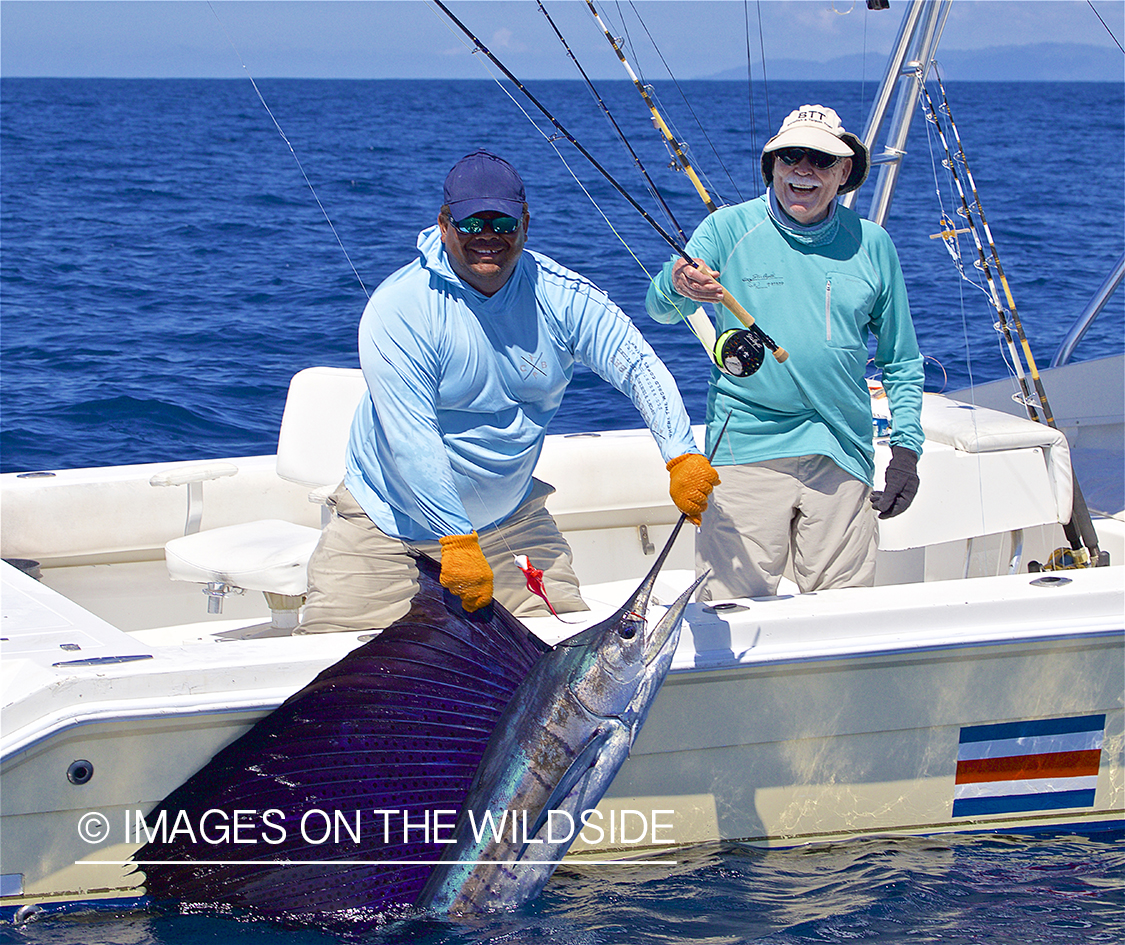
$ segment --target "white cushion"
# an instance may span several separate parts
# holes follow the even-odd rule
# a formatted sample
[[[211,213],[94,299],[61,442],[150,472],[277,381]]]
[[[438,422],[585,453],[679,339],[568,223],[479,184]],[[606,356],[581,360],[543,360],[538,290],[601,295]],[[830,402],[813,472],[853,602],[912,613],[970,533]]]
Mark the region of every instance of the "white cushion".
[[[165,544],[166,563],[172,579],[200,583],[221,582],[244,588],[294,596],[304,594],[307,589],[307,563],[320,538],[321,530],[280,520],[262,520],[212,529],[174,539]]]
[[[358,404],[368,391],[361,370],[324,367],[315,367],[299,371],[291,380],[280,429],[277,453],[277,472],[281,478],[311,486],[337,485],[344,476],[346,451],[352,420]]]
[[[1068,444],[1062,432],[1045,424],[982,407],[973,406],[955,401],[940,395],[927,394],[923,399],[922,422],[927,440],[946,444],[967,453],[983,453],[1035,448],[1043,450],[1053,494],[1057,521],[1066,523],[1070,519],[1073,501],[1073,478]]]

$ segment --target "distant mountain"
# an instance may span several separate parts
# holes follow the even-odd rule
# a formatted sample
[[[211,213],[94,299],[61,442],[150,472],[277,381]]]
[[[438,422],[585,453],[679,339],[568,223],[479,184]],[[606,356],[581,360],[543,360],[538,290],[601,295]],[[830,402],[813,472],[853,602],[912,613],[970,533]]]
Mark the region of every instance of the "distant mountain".
[[[1119,50],[1091,45],[1051,43],[1022,46],[996,46],[978,50],[939,50],[938,60],[944,78],[950,81],[1125,81],[1125,58]],[[882,77],[886,55],[869,53],[865,56],[857,54],[820,61],[807,61],[791,59],[766,60],[766,78],[781,80],[858,80],[879,81]],[[743,66],[700,78],[712,79],[746,79],[746,70]],[[761,78],[761,61],[754,61],[753,78]]]

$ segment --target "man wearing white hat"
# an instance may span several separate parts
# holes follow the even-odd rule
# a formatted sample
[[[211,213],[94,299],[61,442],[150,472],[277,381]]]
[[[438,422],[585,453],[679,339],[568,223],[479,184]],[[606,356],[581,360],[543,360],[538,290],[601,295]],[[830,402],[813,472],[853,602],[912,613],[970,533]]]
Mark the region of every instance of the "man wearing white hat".
[[[685,318],[697,303],[720,302],[724,286],[790,357],[783,363],[761,359],[762,344],[722,305],[715,307],[721,350],[715,352],[708,402],[708,452],[729,417],[728,427],[713,462],[721,474],[696,541],[697,571],[712,571],[699,593],[700,600],[773,595],[788,561],[801,592],[873,584],[877,528],[875,518],[898,515],[908,507],[919,487],[916,467],[923,440],[920,416],[924,374],[897,254],[886,231],[836,202],[836,196],[858,188],[868,175],[869,155],[861,140],[846,131],[834,109],[807,104],[792,112],[762,150],[761,169],[768,191],[759,198],[714,212],[702,222],[686,246],[696,265],[674,257],[652,281],[645,301],[651,317],[666,324]],[[874,464],[870,402],[865,376],[869,335],[876,339],[873,355],[892,407],[891,460],[882,492],[872,492]]]

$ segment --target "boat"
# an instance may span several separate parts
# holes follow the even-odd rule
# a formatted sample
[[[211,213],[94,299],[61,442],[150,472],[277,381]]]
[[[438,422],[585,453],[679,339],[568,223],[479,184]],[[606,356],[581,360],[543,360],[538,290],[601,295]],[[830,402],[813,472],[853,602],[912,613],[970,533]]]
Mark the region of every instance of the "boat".
[[[1055,427],[1021,417],[1014,380],[924,398],[920,492],[907,513],[882,523],[876,587],[801,594],[787,580],[773,597],[690,604],[671,672],[630,755],[570,855],[631,857],[719,839],[788,846],[861,837],[971,831],[1119,831],[1125,812],[1125,511],[1120,485],[1123,448],[1123,356],[1068,364],[1072,345],[1122,278],[1120,262],[1042,379],[1055,401]],[[347,429],[365,385],[358,370],[314,366],[292,377],[276,455],[0,475],[3,528],[0,742],[0,905],[6,918],[93,905],[126,909],[145,901],[144,874],[128,862],[143,841],[144,815],[220,750],[371,634],[295,635],[304,564],[323,522],[325,496],[341,478]],[[590,613],[579,623],[537,617],[525,623],[550,644],[613,612],[631,592],[676,523],[662,464],[647,430],[548,436],[536,474],[557,488],[548,505],[570,543]],[[1075,556],[1063,527],[1074,509],[1074,466],[1089,498],[1103,566],[1057,568]],[[893,89],[911,58],[928,61],[944,4],[918,3],[906,15],[919,21],[887,71]],[[679,537],[656,587],[657,603],[671,601],[694,577],[692,539]],[[879,470],[887,463],[886,400],[872,384],[872,416]],[[893,190],[895,131],[881,165],[880,195]],[[908,74],[895,112],[913,110]]]

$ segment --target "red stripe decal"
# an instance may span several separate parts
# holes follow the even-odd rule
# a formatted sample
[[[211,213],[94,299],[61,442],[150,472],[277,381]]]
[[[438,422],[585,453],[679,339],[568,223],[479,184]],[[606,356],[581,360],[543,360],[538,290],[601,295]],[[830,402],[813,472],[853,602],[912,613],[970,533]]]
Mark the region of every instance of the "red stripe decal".
[[[1098,775],[1101,750],[1089,750],[958,761],[955,783],[959,784],[1055,777],[1075,777]]]

